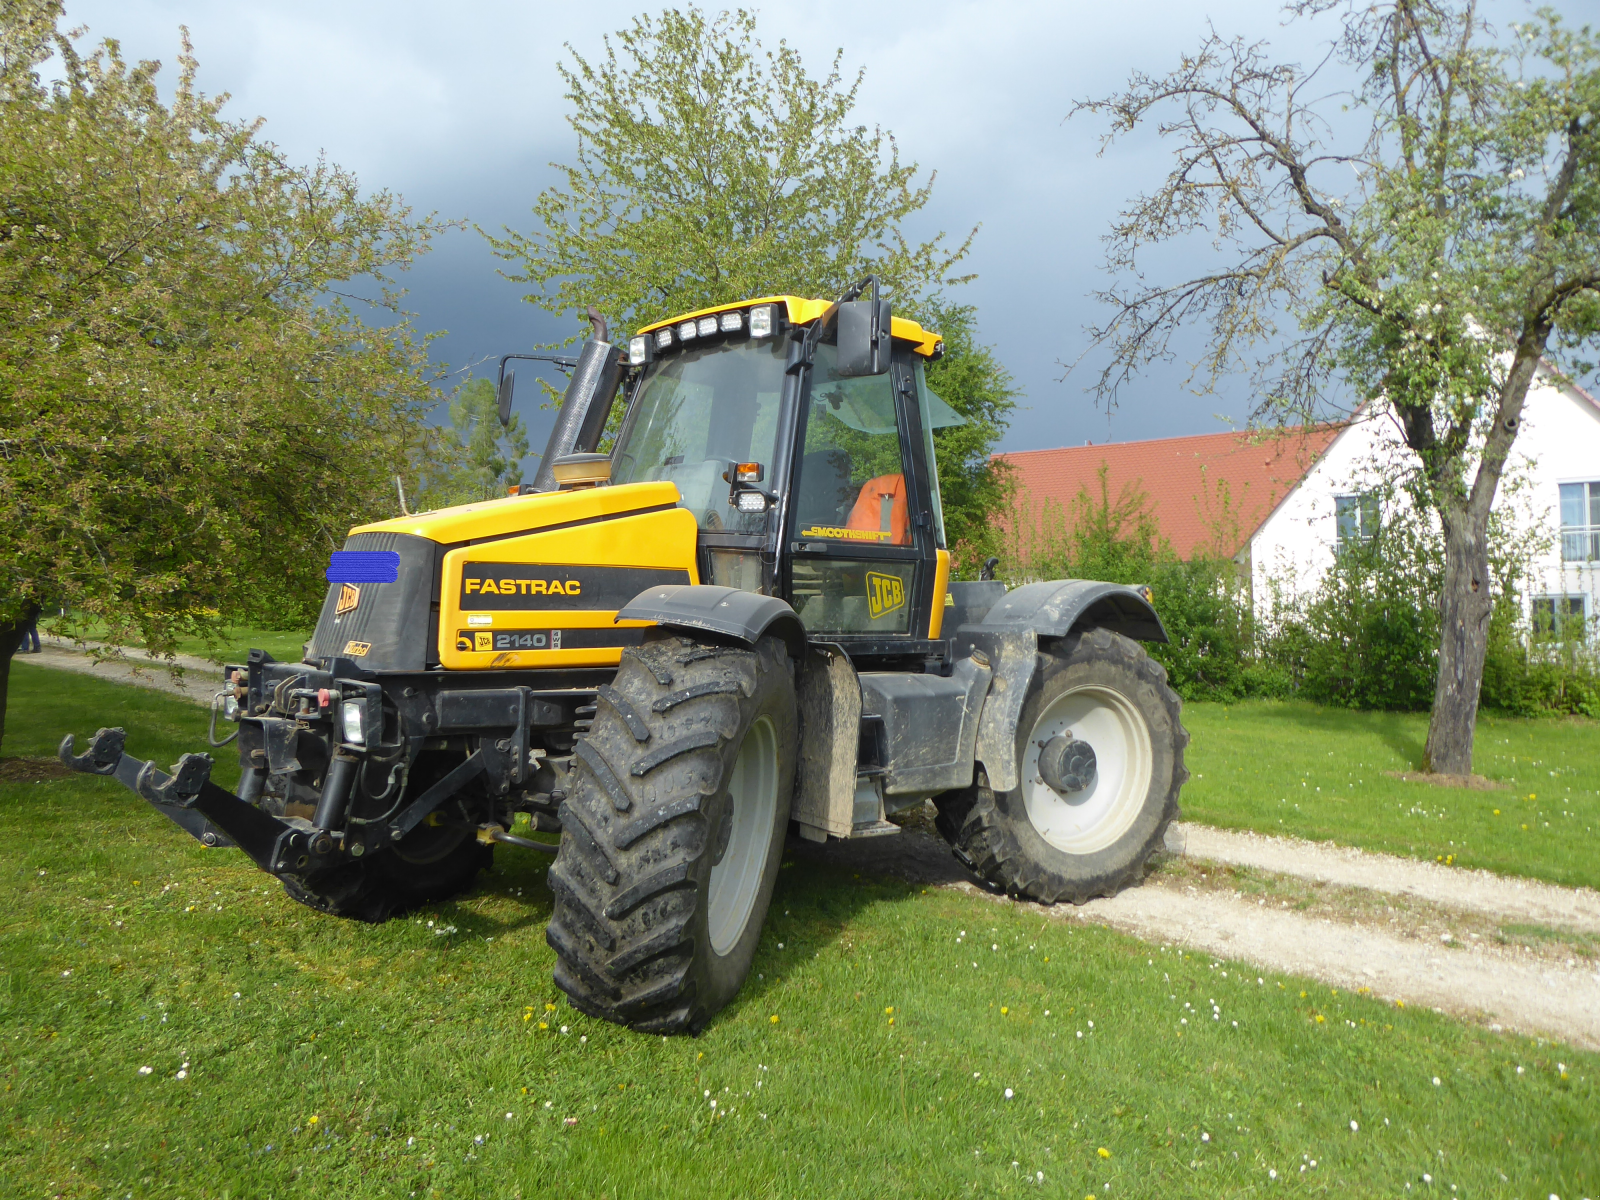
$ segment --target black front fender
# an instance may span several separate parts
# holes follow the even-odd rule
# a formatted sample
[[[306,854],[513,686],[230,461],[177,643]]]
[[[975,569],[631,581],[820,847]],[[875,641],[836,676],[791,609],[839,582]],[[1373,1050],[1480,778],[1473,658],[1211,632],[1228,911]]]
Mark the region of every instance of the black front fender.
[[[662,585],[643,591],[617,613],[617,620],[650,620],[664,627],[731,638],[752,646],[769,634],[781,637],[796,658],[804,652],[806,641],[804,626],[790,605],[778,598],[715,585]]]

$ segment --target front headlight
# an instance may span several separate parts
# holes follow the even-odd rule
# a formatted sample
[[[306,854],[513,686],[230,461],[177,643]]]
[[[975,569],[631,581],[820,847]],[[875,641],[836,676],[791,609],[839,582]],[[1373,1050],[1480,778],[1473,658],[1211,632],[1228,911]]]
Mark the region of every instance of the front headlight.
[[[365,701],[347,700],[342,704],[342,725],[345,743],[355,745],[364,745],[364,730],[363,726]]]

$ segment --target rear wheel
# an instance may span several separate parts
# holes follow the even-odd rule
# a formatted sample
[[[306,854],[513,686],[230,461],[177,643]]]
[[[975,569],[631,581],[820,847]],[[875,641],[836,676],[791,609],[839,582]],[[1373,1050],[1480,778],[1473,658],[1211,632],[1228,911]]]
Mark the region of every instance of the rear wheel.
[[[1160,846],[1167,827],[1179,814],[1179,792],[1188,775],[1182,757],[1189,738],[1180,721],[1181,702],[1167,685],[1165,672],[1137,643],[1100,628],[1065,638],[1053,654],[1042,654],[1019,724],[1016,746],[1019,786],[1008,792],[994,792],[981,775],[976,786],[938,797],[938,827],[962,859],[984,878],[1014,895],[1047,902],[1065,899],[1078,903],[1115,892],[1138,879],[1147,860]]]
[[[601,688],[593,727],[576,749],[569,793],[561,807],[563,840],[548,877],[556,902],[546,938],[558,957],[554,980],[582,1012],[644,1030],[664,1033],[695,1032],[734,997],[749,971],[778,871],[792,793],[797,734],[795,689],[786,650],[773,638],[751,649],[665,636],[625,653],[614,684]]]

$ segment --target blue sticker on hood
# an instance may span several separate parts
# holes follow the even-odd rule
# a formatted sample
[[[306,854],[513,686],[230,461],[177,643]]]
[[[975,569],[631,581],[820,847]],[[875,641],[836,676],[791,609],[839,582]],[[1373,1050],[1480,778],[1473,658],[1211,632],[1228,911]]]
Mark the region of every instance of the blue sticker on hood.
[[[396,551],[333,551],[325,577],[331,582],[368,583],[396,582],[398,576],[400,556]]]

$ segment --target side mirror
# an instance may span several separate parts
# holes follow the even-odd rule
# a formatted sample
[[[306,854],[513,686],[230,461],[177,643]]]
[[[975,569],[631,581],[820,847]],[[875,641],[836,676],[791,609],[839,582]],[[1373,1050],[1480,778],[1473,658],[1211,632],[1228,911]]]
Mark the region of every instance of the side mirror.
[[[501,379],[498,391],[498,418],[503,427],[509,428],[512,411],[512,404],[514,389],[514,371],[507,371]]]
[[[885,300],[854,300],[839,304],[837,322],[837,358],[836,375],[845,378],[880,375],[888,371],[891,359],[891,318],[890,303]]]

